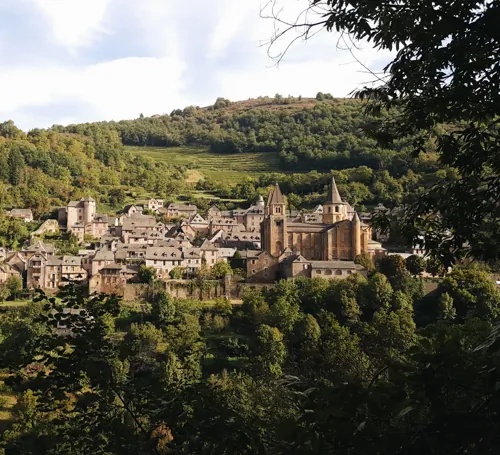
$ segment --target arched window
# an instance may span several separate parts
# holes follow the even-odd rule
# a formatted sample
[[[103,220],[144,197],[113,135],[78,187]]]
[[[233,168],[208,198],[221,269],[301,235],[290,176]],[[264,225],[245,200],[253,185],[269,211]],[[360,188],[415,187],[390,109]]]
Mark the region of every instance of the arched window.
[[[325,275],[332,275],[332,270],[326,270],[325,273]]]
[[[336,270],[335,275],[342,275],[342,270]]]
[[[331,213],[331,207],[328,207],[328,213]]]
[[[345,258],[345,252],[343,249],[341,252],[341,258]]]
[[[316,274],[320,275],[321,274],[321,270],[316,270]]]
[[[276,207],[276,213],[280,214],[281,212],[281,207]]]
[[[348,275],[352,274],[352,272],[353,271],[349,270],[347,272]]]
[[[340,212],[340,207],[339,206],[335,206],[335,212],[338,213]]]

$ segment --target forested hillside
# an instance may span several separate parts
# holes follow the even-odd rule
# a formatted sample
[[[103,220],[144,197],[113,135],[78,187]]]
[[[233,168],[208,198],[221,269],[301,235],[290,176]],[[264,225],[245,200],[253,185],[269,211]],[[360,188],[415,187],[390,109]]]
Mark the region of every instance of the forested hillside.
[[[375,169],[387,168],[397,172],[404,172],[408,166],[404,159],[393,162],[396,154],[405,151],[405,143],[401,140],[388,149],[378,147],[376,141],[367,137],[363,130],[374,119],[363,115],[361,101],[345,99],[328,99],[320,101],[313,99],[282,98],[277,95],[274,99],[266,98],[235,103],[219,98],[213,106],[202,108],[192,106],[172,111],[170,115],[161,115],[117,122],[100,122],[88,124],[71,125],[67,127],[53,127],[57,131],[90,135],[99,130],[110,130],[119,132],[124,145],[161,146],[167,147],[184,145],[209,147],[213,153],[227,154],[251,152],[271,152],[280,153],[282,170],[340,169],[365,165]]]
[[[94,295],[87,299],[73,286],[61,291],[61,300],[42,298],[22,310],[0,314],[0,380],[0,430],[4,430],[0,445],[6,454],[47,455],[217,454],[236,455],[342,454],[363,455],[467,454],[478,455],[498,453],[499,330],[491,328],[499,314],[500,294],[486,272],[476,269],[457,269],[439,283],[435,292],[423,298],[423,282],[409,274],[401,257],[390,256],[365,278],[357,273],[344,280],[304,279],[282,281],[270,290],[246,288],[241,306],[219,299],[213,307],[202,302],[172,299],[159,287],[150,294],[152,302],[136,308],[121,306],[115,296]],[[59,337],[56,323],[70,327],[75,337]],[[62,306],[75,309],[69,319]]]
[[[383,202],[394,206],[407,194],[416,194],[419,190],[444,179],[457,179],[454,170],[443,169],[438,165],[432,142],[424,144],[426,152],[417,157],[412,156],[409,144],[403,140],[395,141],[390,147],[382,148],[366,134],[366,130],[376,119],[363,114],[363,103],[357,100],[332,99],[331,95],[318,94],[317,99],[285,98],[277,95],[273,98],[262,98],[240,102],[232,102],[219,98],[213,106],[202,108],[192,106],[176,110],[170,114],[117,122],[103,122],[53,127],[53,131],[90,136],[105,132],[118,133],[125,145],[165,147],[165,161],[173,161],[169,147],[175,147],[175,153],[193,157],[191,168],[200,169],[196,164],[200,162],[200,150],[210,155],[210,162],[221,170],[220,174],[202,171],[198,189],[223,197],[250,199],[272,182],[278,181],[285,192],[292,196],[289,203],[296,208],[304,204],[309,207],[320,201],[333,170],[341,191],[351,204],[361,207]],[[242,167],[241,174],[231,175],[231,182],[227,182],[224,173],[228,171],[226,157],[246,153],[259,158],[263,168],[268,169],[271,161],[275,167],[275,173],[255,173]],[[143,153],[134,148],[137,156],[149,156],[146,147]],[[154,149],[157,160],[161,157],[162,149]],[[267,154],[273,159],[264,159]]]
[[[79,198],[89,194],[96,198],[99,205],[106,204],[120,207],[126,194],[150,192],[156,194],[175,193],[182,190],[183,174],[178,168],[143,157],[133,155],[125,151],[119,136],[115,131],[107,129],[96,130],[84,135],[62,133],[44,130],[33,130],[27,134],[15,127],[13,122],[9,121],[0,124],[0,209],[16,207],[31,208],[37,216],[50,212],[51,208],[66,204],[70,198]]]

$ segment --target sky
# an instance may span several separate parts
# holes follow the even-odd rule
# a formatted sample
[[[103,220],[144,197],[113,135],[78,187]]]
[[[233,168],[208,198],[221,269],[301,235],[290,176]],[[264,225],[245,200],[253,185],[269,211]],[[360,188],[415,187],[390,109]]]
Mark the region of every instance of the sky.
[[[296,41],[278,65],[269,56],[265,44],[273,34],[274,20],[261,18],[261,10],[267,0],[0,0],[0,121],[13,120],[21,129],[42,128],[54,125],[105,120],[120,120],[167,113],[190,105],[205,106],[213,104],[218,96],[234,101],[276,94],[314,97],[319,90],[340,97],[348,96],[351,91],[373,80],[356,59],[374,71],[381,69],[388,57],[361,43],[354,57],[350,52],[337,47],[338,35],[324,32],[307,41]],[[290,20],[307,5],[307,0],[277,0],[283,9],[283,17]],[[290,34],[278,42],[272,49],[273,54],[279,54],[296,35]]]

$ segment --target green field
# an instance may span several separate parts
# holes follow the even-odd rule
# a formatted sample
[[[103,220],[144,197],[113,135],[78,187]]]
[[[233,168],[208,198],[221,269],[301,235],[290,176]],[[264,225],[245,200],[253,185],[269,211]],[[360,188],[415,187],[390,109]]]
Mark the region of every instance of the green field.
[[[263,173],[279,171],[279,158],[277,153],[262,152],[260,153],[247,153],[232,155],[226,155],[214,154],[203,148],[183,147],[157,148],[153,147],[126,147],[129,152],[149,157],[159,161],[164,161],[169,163],[187,166],[190,170],[188,177],[193,183],[204,178],[222,183],[233,184],[240,182],[245,178],[249,176],[255,177]]]

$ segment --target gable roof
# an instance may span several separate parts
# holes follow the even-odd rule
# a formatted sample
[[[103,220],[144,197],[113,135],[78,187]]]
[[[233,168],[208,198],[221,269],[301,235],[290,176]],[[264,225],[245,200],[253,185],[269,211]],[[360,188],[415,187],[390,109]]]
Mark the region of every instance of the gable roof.
[[[267,205],[274,204],[282,204],[284,203],[284,199],[279,186],[277,182],[274,187],[271,191],[268,200]]]
[[[208,239],[205,239],[202,245],[201,244],[200,250],[205,251],[218,251],[218,247],[217,249]]]

